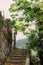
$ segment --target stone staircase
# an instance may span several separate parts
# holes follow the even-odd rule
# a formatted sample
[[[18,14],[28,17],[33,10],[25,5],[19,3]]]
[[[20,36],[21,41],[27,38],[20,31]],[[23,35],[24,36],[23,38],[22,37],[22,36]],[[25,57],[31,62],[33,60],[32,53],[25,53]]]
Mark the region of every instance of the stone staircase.
[[[16,49],[12,50],[12,51],[6,60],[5,65],[25,65],[26,61],[27,52],[26,49]]]

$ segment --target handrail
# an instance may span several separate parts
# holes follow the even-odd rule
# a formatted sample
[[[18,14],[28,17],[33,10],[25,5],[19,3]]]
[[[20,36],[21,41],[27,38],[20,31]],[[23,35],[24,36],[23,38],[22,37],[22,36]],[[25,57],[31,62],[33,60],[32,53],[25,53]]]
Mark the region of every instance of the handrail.
[[[25,65],[30,65],[30,60],[29,56],[28,45],[27,47],[27,54],[26,61]]]

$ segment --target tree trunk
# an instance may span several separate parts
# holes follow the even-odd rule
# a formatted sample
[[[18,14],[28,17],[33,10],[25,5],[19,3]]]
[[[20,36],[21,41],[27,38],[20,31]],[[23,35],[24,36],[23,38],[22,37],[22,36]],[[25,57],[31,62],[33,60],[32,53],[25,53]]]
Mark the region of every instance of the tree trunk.
[[[14,33],[14,48],[16,48],[16,33]]]
[[[40,49],[39,54],[41,65],[43,65],[43,25],[43,21],[38,24],[40,24],[39,33],[39,40],[40,44],[39,47],[41,50]],[[40,33],[41,31],[42,33]]]
[[[16,30],[15,32],[13,28],[12,31],[12,51],[15,47],[16,49]]]

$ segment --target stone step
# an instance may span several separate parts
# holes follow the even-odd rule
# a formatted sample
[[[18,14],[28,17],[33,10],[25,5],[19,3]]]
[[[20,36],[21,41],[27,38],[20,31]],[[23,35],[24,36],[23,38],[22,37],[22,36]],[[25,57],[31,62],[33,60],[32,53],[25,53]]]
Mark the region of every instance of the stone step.
[[[20,61],[17,61],[13,62],[6,62],[9,63],[26,63],[22,61],[18,62]]]
[[[16,55],[20,54],[24,54],[28,51],[21,49],[17,49],[13,51],[12,54],[18,54]],[[19,53],[20,52],[22,53]]]
[[[26,55],[28,53],[26,52],[20,52],[20,54],[18,50],[17,52],[9,54],[12,56],[13,55],[14,56],[15,55],[19,56],[20,55]]]
[[[27,57],[9,57],[9,59],[25,59]]]
[[[5,65],[25,65],[26,59],[26,55],[27,57],[26,53],[27,55],[26,50],[22,49],[14,49],[11,53],[7,59],[5,63]]]
[[[25,63],[5,63],[5,65],[25,65]]]
[[[9,60],[7,61],[5,62],[7,63],[25,63],[25,60]]]
[[[25,61],[25,58],[21,59],[23,58],[17,58],[9,59],[9,57],[7,61]]]
[[[12,55],[14,56],[11,55],[10,57],[26,57],[26,55]]]

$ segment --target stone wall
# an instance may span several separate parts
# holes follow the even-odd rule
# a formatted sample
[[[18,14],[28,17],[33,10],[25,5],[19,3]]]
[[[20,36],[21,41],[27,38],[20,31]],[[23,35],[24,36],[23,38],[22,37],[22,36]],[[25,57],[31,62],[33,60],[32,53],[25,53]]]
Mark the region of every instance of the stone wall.
[[[2,27],[0,29],[0,61],[4,61],[4,60],[7,56],[9,53],[11,49],[12,39],[11,35],[12,35],[11,31],[10,27],[11,29],[10,25],[6,24],[10,21],[11,20],[7,19],[5,21],[6,25],[2,25]],[[1,22],[0,24],[1,26]],[[8,28],[8,26],[9,26],[9,27]],[[7,23],[6,23],[6,22],[7,22]]]

